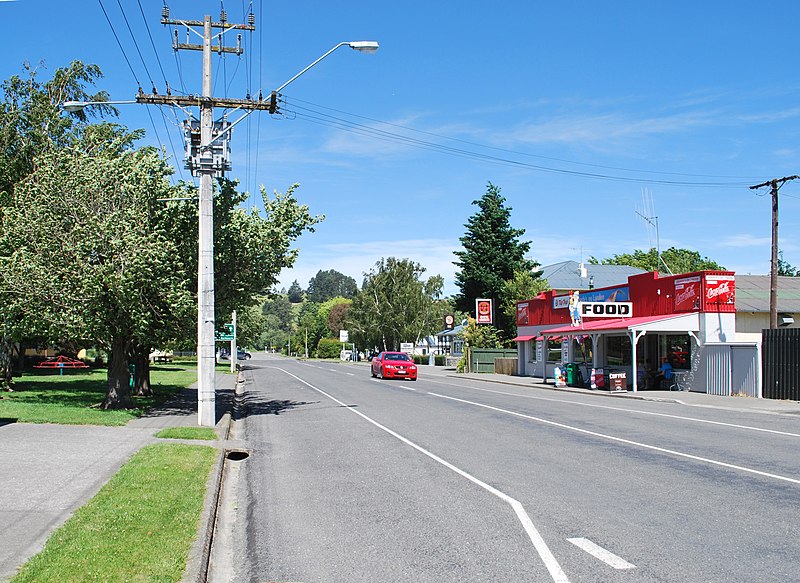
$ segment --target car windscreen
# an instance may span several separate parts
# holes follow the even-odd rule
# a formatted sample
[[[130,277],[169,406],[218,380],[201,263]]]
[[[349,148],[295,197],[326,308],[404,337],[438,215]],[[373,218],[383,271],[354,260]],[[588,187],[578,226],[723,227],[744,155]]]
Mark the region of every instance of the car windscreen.
[[[409,361],[410,359],[407,354],[387,354],[385,357],[386,360],[401,361]]]

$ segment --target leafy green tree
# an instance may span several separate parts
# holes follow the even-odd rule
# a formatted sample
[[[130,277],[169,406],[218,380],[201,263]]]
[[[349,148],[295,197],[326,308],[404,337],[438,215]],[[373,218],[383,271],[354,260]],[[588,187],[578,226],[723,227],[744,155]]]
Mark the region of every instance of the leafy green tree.
[[[137,340],[148,337],[155,327],[192,314],[193,300],[185,285],[186,276],[171,239],[150,224],[149,209],[157,198],[169,197],[172,193],[168,180],[171,170],[158,152],[148,148],[133,150],[130,145],[132,135],[103,126],[95,126],[83,136],[81,146],[48,151],[36,158],[35,169],[15,190],[12,202],[3,209],[4,240],[13,251],[0,268],[5,295],[27,333],[54,341],[64,339],[83,340],[110,352],[107,394],[102,406],[108,408],[130,407],[128,355]]]
[[[289,301],[294,304],[299,303],[303,301],[303,291],[299,284],[297,280],[294,280],[289,288],[287,293]]]
[[[349,313],[347,326],[351,334],[351,341],[362,347],[380,347],[384,350],[397,350],[402,342],[413,342],[435,331],[440,324],[444,313],[438,300],[443,290],[443,278],[437,275],[425,280],[420,279],[425,270],[420,264],[407,260],[390,257],[377,262],[372,270],[366,274],[362,290],[353,300]]]
[[[512,228],[510,224],[511,207],[505,207],[505,199],[500,193],[500,188],[489,182],[486,193],[472,204],[477,205],[479,209],[466,223],[467,232],[460,240],[465,250],[454,253],[460,259],[454,263],[459,269],[454,279],[461,292],[455,297],[456,309],[474,314],[476,298],[488,298],[499,299],[504,289],[506,280],[513,280],[515,272],[532,270],[536,263],[524,257],[530,248],[530,242],[522,242],[518,239],[524,234],[525,230]],[[497,314],[497,327],[505,336],[510,338],[515,329],[515,320],[499,310]]]
[[[779,251],[778,266],[778,276],[800,277],[800,270],[794,267],[783,259],[783,251]]]
[[[318,303],[322,303],[335,297],[353,298],[358,290],[356,282],[353,278],[345,275],[333,269],[325,271],[321,270],[309,281],[307,295],[309,300]]]
[[[661,252],[662,267],[665,263],[674,274],[687,273],[704,270],[724,270],[725,268],[707,257],[701,257],[700,253],[686,249],[670,248]],[[656,248],[652,248],[647,251],[637,249],[632,253],[617,254],[605,259],[599,260],[593,257],[589,258],[589,263],[612,265],[626,265],[649,271],[658,271],[658,256]]]
[[[52,78],[44,82],[39,79],[38,71],[26,63],[22,75],[14,75],[0,85],[0,206],[10,204],[14,188],[33,171],[35,158],[48,150],[73,144],[81,136],[83,123],[87,121],[87,115],[103,115],[116,113],[111,106],[99,105],[81,113],[63,116],[59,105],[67,100],[100,101],[108,100],[105,92],[89,93],[88,89],[102,74],[97,66],[74,61],[68,67],[57,69]],[[16,343],[32,339],[25,331],[11,324],[19,321],[18,316],[7,311],[9,303],[0,301],[0,386],[11,387],[12,349]],[[6,246],[15,244],[11,239],[0,237],[0,244],[7,248],[0,248],[0,257],[7,256],[13,251]],[[22,336],[11,336],[12,327]]]
[[[540,277],[542,272],[520,271],[515,271],[513,278],[504,282],[503,289],[500,298],[502,312],[507,318],[516,321],[516,305],[518,301],[534,298],[540,293],[550,289],[547,280]]]

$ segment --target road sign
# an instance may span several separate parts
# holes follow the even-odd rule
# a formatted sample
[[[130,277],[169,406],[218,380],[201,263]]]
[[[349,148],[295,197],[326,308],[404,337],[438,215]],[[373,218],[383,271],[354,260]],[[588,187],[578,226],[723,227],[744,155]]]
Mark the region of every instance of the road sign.
[[[233,341],[235,338],[235,327],[233,323],[225,324],[225,334],[219,331],[215,331],[215,341]]]

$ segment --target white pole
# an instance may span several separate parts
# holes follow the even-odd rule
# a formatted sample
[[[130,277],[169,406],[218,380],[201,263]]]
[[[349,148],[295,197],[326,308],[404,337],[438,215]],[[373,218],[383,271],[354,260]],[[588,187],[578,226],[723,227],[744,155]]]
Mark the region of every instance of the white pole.
[[[203,77],[202,92],[204,100],[200,107],[201,134],[199,205],[198,282],[198,425],[206,427],[214,427],[216,423],[215,398],[214,309],[213,222],[213,196],[211,158],[211,150],[202,148],[211,142],[213,121],[211,58],[211,17],[206,15],[204,19],[203,63]]]

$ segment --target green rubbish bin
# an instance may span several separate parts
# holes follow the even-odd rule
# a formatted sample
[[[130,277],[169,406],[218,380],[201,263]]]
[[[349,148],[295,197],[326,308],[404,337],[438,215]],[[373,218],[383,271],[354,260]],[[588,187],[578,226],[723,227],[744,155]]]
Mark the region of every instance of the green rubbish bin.
[[[581,372],[578,363],[568,363],[566,366],[566,381],[568,386],[574,387],[578,387],[582,388],[584,385]]]

